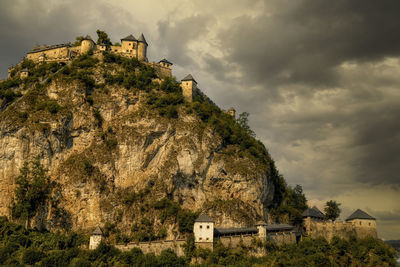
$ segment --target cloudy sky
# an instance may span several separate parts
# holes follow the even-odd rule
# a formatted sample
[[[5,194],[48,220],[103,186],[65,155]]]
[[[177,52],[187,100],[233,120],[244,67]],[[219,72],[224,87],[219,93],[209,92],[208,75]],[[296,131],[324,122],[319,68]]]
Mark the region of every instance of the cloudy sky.
[[[53,44],[73,41],[76,36],[89,34],[94,38],[96,29],[104,29],[114,42],[131,33],[137,37],[143,32],[149,44],[148,58],[153,61],[166,58],[174,63],[173,73],[178,79],[190,72],[196,79],[200,88],[222,108],[235,107],[238,112],[249,111],[251,126],[270,151],[280,171],[290,185],[301,184],[311,204],[322,208],[326,201],[332,199],[342,203],[342,220],[357,208],[361,208],[377,218],[379,236],[386,239],[400,239],[400,58],[400,1],[346,0],[327,1],[315,0],[249,0],[245,1],[233,0],[106,1],[102,0],[92,1],[81,0],[57,1],[1,0],[0,5],[0,78],[5,78],[8,66],[16,64],[34,44]]]

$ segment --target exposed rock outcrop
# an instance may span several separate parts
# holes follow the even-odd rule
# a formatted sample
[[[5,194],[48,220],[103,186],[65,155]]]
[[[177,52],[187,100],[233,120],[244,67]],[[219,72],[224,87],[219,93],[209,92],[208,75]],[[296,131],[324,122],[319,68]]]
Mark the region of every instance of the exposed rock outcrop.
[[[26,88],[23,96],[0,112],[0,214],[10,215],[9,208],[13,199],[16,177],[24,162],[38,157],[48,169],[50,178],[58,184],[53,193],[57,199],[57,210],[54,206],[41,209],[41,223],[49,227],[57,227],[63,216],[64,223],[75,229],[91,229],[108,221],[112,221],[129,229],[134,221],[147,212],[145,207],[138,211],[140,205],[166,197],[178,202],[185,208],[204,211],[217,220],[217,225],[236,226],[254,223],[262,217],[266,207],[271,204],[274,192],[274,187],[269,176],[268,166],[253,158],[238,154],[235,145],[226,145],[213,126],[203,124],[197,115],[183,112],[183,107],[179,109],[179,117],[170,119],[158,115],[145,104],[147,92],[139,90],[129,90],[121,86],[115,85],[93,90],[90,95],[91,101],[80,82],[67,82],[60,78],[55,78],[40,89]],[[42,101],[55,102],[63,108],[55,112],[33,107]],[[144,197],[130,205],[120,202],[128,192],[141,192]],[[105,82],[99,73],[95,78],[97,83]],[[99,66],[97,72],[102,73]]]

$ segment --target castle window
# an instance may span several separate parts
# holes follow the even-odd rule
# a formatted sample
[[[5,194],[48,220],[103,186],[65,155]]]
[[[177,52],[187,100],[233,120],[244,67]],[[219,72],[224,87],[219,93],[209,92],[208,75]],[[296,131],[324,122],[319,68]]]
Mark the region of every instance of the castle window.
[[[207,225],[207,229],[209,229],[211,227]]]
[[[207,240],[209,240],[208,236],[206,239]]]
[[[202,225],[200,225],[200,229],[202,229]]]
[[[371,226],[371,223],[369,223],[369,226]]]
[[[362,223],[363,222],[360,222],[360,226]]]
[[[200,240],[202,240],[201,236],[199,239]]]

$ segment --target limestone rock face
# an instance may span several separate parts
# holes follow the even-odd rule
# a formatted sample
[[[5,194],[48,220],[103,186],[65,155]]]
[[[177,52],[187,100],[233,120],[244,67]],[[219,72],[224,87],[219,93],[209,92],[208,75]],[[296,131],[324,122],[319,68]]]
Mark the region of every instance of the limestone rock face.
[[[77,83],[68,84],[55,80],[44,89],[43,99],[56,102],[64,108],[56,114],[41,110],[29,111],[29,93],[0,112],[0,214],[10,216],[9,208],[14,197],[15,181],[24,162],[37,158],[48,168],[48,173],[52,180],[57,183],[53,193],[57,201],[57,209],[48,205],[42,208],[34,223],[43,223],[47,228],[57,227],[61,221],[73,229],[91,229],[108,221],[129,227],[139,216],[132,211],[132,206],[128,207],[120,202],[124,195],[120,192],[134,192],[147,191],[147,199],[157,200],[166,197],[178,202],[185,208],[208,213],[221,226],[240,226],[253,224],[264,216],[264,210],[272,201],[274,189],[269,177],[267,168],[249,157],[240,157],[234,153],[224,153],[222,140],[212,127],[202,127],[199,118],[192,114],[185,114],[180,111],[178,119],[166,119],[143,108],[145,93],[141,91],[135,91],[116,86],[110,87],[106,93],[93,92],[94,105],[87,102],[81,86]],[[22,120],[17,115],[25,110],[28,114],[28,119]],[[137,200],[133,205],[139,205],[145,200]]]

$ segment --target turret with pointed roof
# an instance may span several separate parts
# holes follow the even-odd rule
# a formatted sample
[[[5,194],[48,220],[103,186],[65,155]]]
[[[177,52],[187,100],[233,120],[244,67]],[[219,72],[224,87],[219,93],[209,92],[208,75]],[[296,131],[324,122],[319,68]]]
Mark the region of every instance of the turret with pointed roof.
[[[371,220],[375,220],[377,219],[373,217],[368,214],[360,209],[358,209],[350,215],[346,220],[347,221],[356,219]]]
[[[142,32],[138,40],[138,59],[142,61],[148,61],[147,56],[147,47],[148,45],[144,36]]]
[[[146,44],[147,47],[148,44],[142,32],[138,40],[138,42],[141,42]]]
[[[197,87],[197,83],[191,74],[188,74],[186,77],[181,80],[181,85],[184,98],[188,101],[191,102],[196,94]]]

